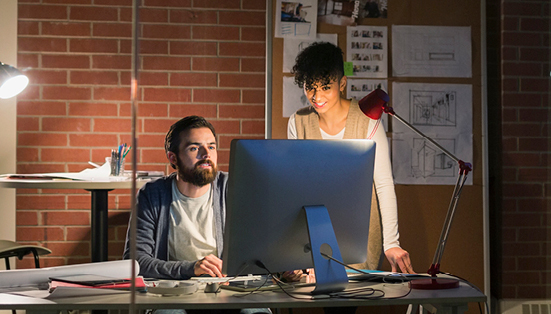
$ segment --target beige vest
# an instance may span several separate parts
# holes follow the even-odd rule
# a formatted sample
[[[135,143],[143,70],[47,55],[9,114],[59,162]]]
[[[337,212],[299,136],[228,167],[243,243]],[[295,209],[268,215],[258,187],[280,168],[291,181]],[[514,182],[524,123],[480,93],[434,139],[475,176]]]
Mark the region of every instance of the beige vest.
[[[350,265],[354,267],[365,269],[376,269],[380,268],[382,260],[382,226],[375,186],[373,188],[369,230],[367,252],[367,259],[365,263]],[[309,106],[298,110],[295,115],[297,136],[298,139],[322,139],[319,124],[319,116],[313,107]],[[352,100],[349,110],[345,126],[344,139],[365,139],[367,135],[370,120],[360,109],[356,100]]]

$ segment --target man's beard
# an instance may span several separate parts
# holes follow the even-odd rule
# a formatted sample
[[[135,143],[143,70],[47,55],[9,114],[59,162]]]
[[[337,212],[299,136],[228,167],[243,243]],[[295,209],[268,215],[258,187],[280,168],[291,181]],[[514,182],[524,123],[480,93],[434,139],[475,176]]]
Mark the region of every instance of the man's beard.
[[[181,179],[185,182],[190,183],[196,186],[200,187],[204,186],[213,182],[216,177],[217,171],[217,166],[209,159],[204,159],[199,161],[195,164],[193,168],[189,168],[183,165],[178,158],[178,173]],[[208,163],[212,167],[209,169],[204,169],[200,168],[200,164]]]

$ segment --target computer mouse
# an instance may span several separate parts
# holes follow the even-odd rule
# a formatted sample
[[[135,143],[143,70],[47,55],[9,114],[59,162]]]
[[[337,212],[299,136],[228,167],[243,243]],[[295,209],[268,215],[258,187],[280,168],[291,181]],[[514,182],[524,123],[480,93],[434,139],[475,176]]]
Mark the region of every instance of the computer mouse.
[[[207,283],[204,289],[204,292],[207,293],[217,293],[219,289],[219,283]]]

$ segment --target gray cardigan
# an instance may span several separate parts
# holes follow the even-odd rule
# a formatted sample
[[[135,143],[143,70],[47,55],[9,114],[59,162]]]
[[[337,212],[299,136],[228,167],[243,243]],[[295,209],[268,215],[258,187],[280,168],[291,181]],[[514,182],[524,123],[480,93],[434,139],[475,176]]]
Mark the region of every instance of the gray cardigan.
[[[136,258],[140,267],[139,274],[147,278],[170,279],[187,279],[194,276],[194,266],[197,261],[168,261],[168,239],[170,208],[172,201],[172,183],[176,178],[176,173],[147,183],[139,190],[137,197],[137,240],[136,245],[137,249]],[[216,241],[218,257],[222,257],[223,243],[223,237],[226,213],[226,198],[228,174],[224,172],[218,172],[216,179],[212,184],[213,188],[213,207],[216,235]],[[130,259],[129,237],[130,228],[128,228],[123,258]]]

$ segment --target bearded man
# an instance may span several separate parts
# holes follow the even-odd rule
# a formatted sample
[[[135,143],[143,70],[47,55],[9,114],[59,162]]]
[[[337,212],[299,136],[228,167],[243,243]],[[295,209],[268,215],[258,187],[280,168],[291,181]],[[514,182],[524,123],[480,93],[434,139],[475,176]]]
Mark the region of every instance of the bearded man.
[[[148,183],[141,188],[137,197],[137,253],[136,258],[140,267],[139,275],[150,278],[181,280],[205,274],[221,278],[223,238],[226,211],[226,195],[228,174],[217,170],[217,150],[215,129],[206,119],[196,116],[188,116],[172,125],[165,139],[165,151],[170,164],[176,171],[170,175]],[[129,248],[129,232],[128,230],[123,258],[128,259],[130,255]]]

